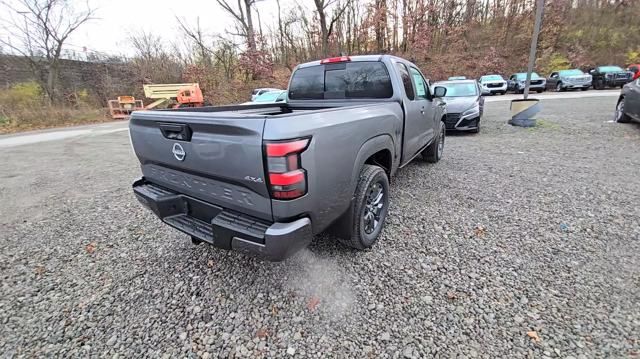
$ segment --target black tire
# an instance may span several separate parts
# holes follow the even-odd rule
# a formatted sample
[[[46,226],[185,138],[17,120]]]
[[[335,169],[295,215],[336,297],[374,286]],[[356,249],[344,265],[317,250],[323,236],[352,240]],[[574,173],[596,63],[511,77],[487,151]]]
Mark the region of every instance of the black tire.
[[[339,240],[346,245],[359,250],[363,250],[371,247],[377,240],[384,226],[389,204],[389,181],[386,173],[380,166],[369,165],[365,164],[361,170],[354,197],[353,222],[353,229],[349,238],[340,238]],[[378,196],[371,198],[376,194],[379,189],[382,196],[377,205],[373,205]],[[382,207],[378,207],[381,203]]]
[[[565,90],[562,87],[562,83],[560,82],[559,81],[556,85],[556,92],[561,92]]]
[[[599,90],[601,90],[605,88],[603,80],[597,80],[594,85],[594,89]]]
[[[535,92],[540,93],[544,92],[542,91],[544,90],[538,90]]]
[[[434,141],[422,151],[422,155],[425,160],[430,163],[437,163],[441,158],[443,153],[445,140],[446,136],[446,128],[444,122],[440,121],[440,129],[438,129],[438,134]]]
[[[199,245],[203,243],[203,241],[193,236],[191,236],[191,241],[193,245]]]
[[[616,110],[614,120],[619,123],[626,123],[630,122],[630,117],[624,112],[625,104],[625,99],[623,96],[618,102],[616,106]]]
[[[581,88],[581,91],[585,91],[589,90],[589,87],[585,87]]]
[[[500,92],[501,95],[505,95],[506,93],[506,91],[504,91]]]
[[[480,119],[478,119],[477,126],[477,127],[470,132],[474,133],[479,133],[480,131]]]

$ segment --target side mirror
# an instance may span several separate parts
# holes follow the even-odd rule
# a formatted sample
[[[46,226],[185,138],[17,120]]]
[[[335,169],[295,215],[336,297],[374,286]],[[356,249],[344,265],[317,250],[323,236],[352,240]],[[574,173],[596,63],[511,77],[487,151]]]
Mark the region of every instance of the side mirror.
[[[446,87],[438,86],[436,86],[434,90],[434,97],[438,98],[445,97],[447,91]]]

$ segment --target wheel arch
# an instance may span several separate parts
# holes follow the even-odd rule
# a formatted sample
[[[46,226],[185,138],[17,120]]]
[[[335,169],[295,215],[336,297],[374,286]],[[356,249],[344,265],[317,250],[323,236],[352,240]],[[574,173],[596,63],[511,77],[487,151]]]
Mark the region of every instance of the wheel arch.
[[[350,187],[352,193],[353,193],[357,184],[360,172],[364,164],[374,164],[383,168],[390,179],[397,169],[397,163],[394,148],[394,142],[389,134],[384,134],[372,138],[366,141],[361,147],[356,156],[356,160],[353,166]]]

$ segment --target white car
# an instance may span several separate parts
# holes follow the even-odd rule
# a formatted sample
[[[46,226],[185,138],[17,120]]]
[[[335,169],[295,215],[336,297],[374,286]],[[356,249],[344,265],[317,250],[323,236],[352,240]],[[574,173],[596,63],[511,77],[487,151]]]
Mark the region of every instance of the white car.
[[[268,92],[275,91],[282,91],[281,89],[273,88],[260,88],[252,90],[251,101],[255,101],[256,98],[261,95]]]
[[[498,93],[504,95],[507,91],[507,81],[500,75],[493,75],[488,75],[482,76],[479,80],[482,90],[483,95],[489,94],[493,95]]]

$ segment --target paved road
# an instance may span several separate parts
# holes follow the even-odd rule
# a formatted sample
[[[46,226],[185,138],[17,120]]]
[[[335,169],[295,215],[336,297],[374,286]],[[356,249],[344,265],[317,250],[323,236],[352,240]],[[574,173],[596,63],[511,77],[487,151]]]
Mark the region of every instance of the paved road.
[[[93,137],[118,132],[127,131],[128,121],[114,121],[114,122],[91,125],[77,126],[64,128],[36,131],[7,135],[0,135],[0,148],[10,147],[35,144],[44,142],[69,139],[75,137],[81,136],[86,137]]]
[[[134,200],[129,185],[140,173],[122,123],[78,128],[2,137],[0,189],[0,352],[5,357],[261,357],[506,358],[636,358],[640,350],[640,176],[640,125],[610,123],[616,97],[605,96],[544,101],[537,128],[525,129],[507,126],[509,101],[488,102],[480,135],[453,134],[447,137],[444,160],[433,166],[418,160],[401,170],[392,182],[390,213],[380,241],[372,250],[356,253],[323,234],[299,255],[283,263],[269,263],[207,246],[193,246],[186,236],[165,226]]]

